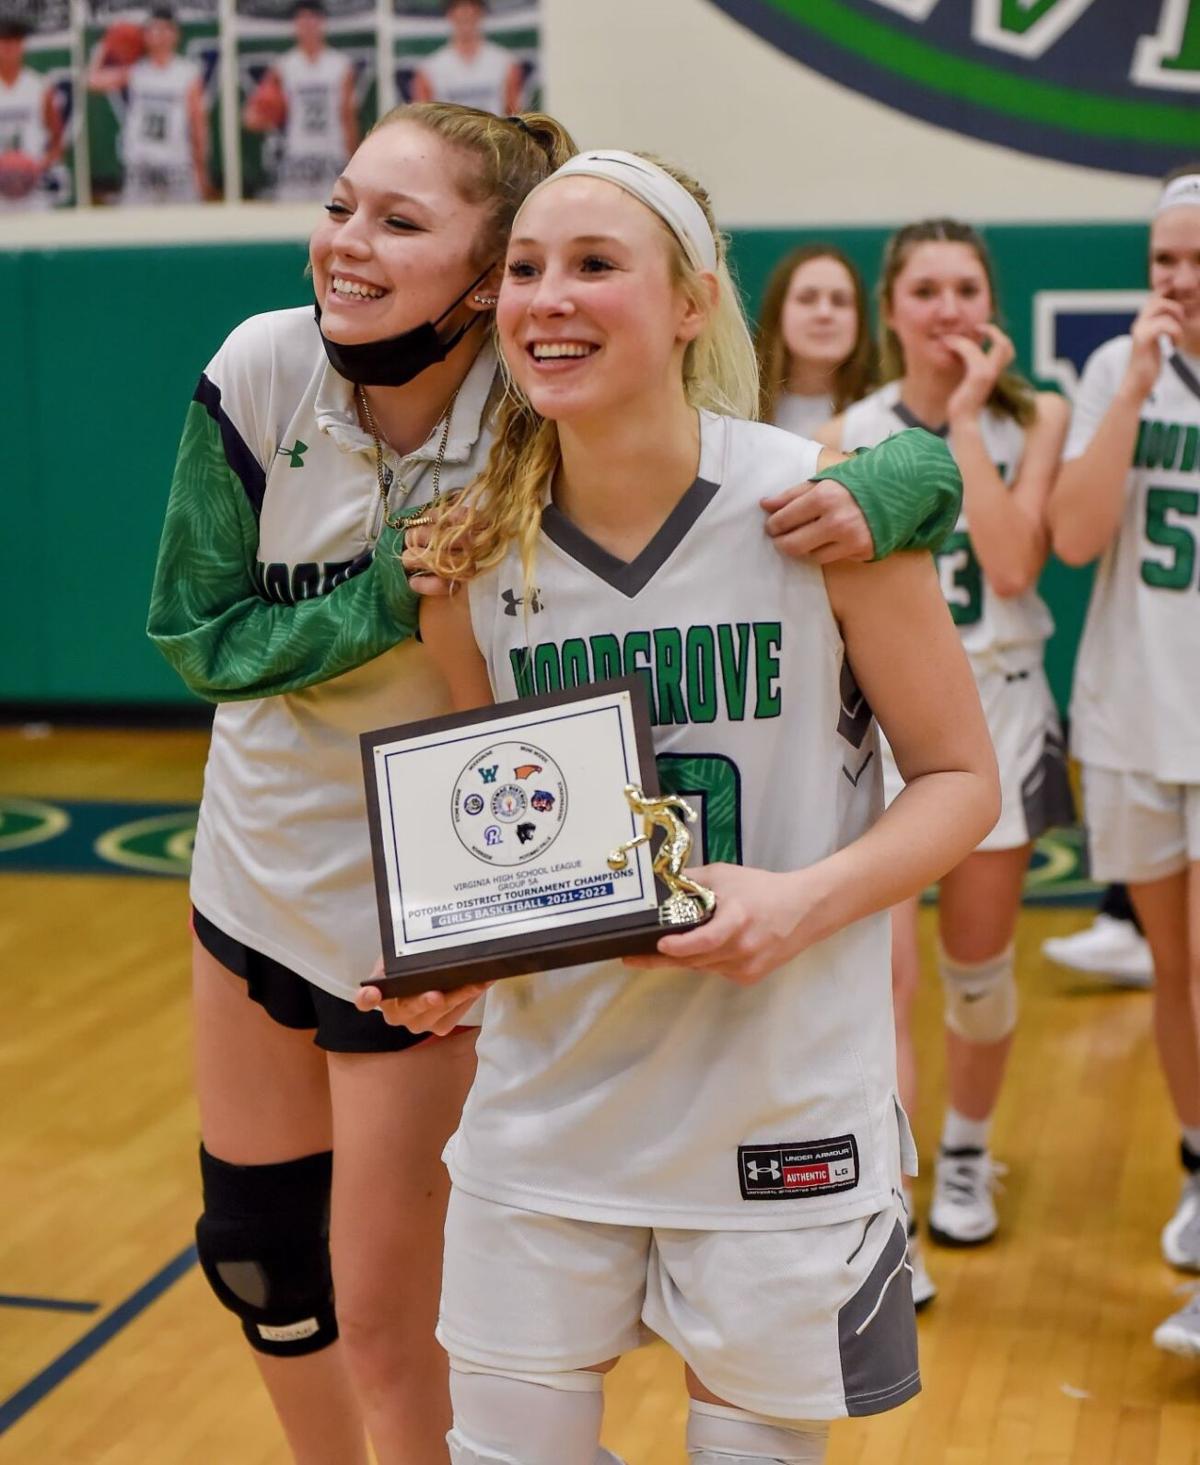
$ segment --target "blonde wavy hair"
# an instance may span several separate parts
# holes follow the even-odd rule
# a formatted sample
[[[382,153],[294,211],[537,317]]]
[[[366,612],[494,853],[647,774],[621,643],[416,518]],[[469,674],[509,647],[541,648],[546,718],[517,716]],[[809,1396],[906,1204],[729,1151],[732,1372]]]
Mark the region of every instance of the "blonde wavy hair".
[[[512,543],[519,545],[527,590],[532,583],[534,559],[546,489],[560,465],[558,426],[535,411],[505,367],[506,391],[496,417],[494,438],[484,471],[452,505],[435,516],[425,557],[432,572],[447,581],[465,581],[500,562]],[[711,202],[705,189],[684,171],[648,153],[638,153],[684,186],[702,208],[717,246],[717,297],[714,305],[703,275],[690,263],[684,249],[665,221],[659,221],[669,243],[672,283],[708,316],[701,332],[685,348],[682,371],[685,398],[691,407],[753,420],[758,404],[758,369],[753,340],[728,263],[726,238],[717,229]]]

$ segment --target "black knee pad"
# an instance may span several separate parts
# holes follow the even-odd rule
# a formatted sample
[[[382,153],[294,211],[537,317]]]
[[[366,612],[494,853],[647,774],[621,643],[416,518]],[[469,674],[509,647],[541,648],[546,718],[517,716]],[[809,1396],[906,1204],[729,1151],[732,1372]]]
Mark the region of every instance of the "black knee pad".
[[[197,1250],[204,1273],[219,1301],[241,1320],[246,1338],[256,1351],[277,1356],[299,1356],[325,1348],[337,1338],[329,1247],[329,1210],[333,1152],[328,1151],[277,1164],[246,1166],[232,1164],[214,1157],[202,1145],[200,1153],[204,1211],[196,1227]]]

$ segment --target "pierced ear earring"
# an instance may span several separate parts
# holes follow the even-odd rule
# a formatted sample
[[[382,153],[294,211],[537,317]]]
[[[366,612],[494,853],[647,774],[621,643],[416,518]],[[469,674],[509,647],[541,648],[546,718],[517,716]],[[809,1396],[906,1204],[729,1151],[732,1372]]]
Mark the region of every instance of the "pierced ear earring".
[[[484,307],[495,307],[498,297],[494,295],[488,296],[477,293],[472,296],[474,302]]]

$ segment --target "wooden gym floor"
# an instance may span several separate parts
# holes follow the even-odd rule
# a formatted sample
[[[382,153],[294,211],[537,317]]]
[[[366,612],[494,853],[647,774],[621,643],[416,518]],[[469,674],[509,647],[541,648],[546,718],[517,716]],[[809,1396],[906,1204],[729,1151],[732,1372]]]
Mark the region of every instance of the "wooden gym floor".
[[[196,1207],[196,1124],[189,1083],[186,892],[182,879],[135,873],[6,873],[0,859],[0,933],[5,1011],[0,1044],[0,1465],[286,1465],[287,1457],[235,1323],[210,1299],[189,1250]],[[1161,1355],[1149,1343],[1154,1324],[1181,1303],[1181,1279],[1158,1259],[1157,1232],[1176,1201],[1175,1131],[1153,1055],[1146,993],[1118,992],[1051,968],[1039,955],[1040,940],[1084,924],[1084,910],[1042,907],[1024,913],[1017,942],[1023,1021],[995,1133],[995,1152],[1009,1167],[1001,1202],[1003,1232],[993,1245],[971,1253],[928,1250],[940,1295],[920,1321],[924,1394],[891,1415],[835,1425],[829,1465],[1200,1465],[1200,1364]],[[202,733],[57,731],[39,736],[0,729],[0,798],[181,805],[198,798],[205,744]],[[607,1443],[634,1465],[682,1465],[683,1396],[678,1362],[660,1345],[626,1359],[609,1381]],[[936,984],[928,981],[919,1011],[924,1095],[915,1124],[924,1157],[937,1135],[941,1061]],[[923,941],[931,942],[932,913],[923,913]]]

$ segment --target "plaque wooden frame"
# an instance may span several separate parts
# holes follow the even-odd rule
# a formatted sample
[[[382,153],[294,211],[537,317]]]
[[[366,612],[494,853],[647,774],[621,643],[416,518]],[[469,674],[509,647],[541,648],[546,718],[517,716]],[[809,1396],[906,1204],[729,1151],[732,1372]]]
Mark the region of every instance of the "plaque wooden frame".
[[[384,960],[384,977],[364,979],[389,997],[410,996],[429,990],[450,990],[477,982],[654,951],[660,936],[667,934],[656,908],[622,912],[553,929],[497,937],[413,955],[397,955],[384,845],[386,820],[380,798],[375,748],[406,738],[480,726],[516,714],[547,712],[623,690],[630,694],[636,768],[631,769],[629,782],[638,784],[649,797],[660,793],[652,739],[648,697],[641,677],[631,676],[360,734],[376,893]],[[660,906],[670,893],[657,876],[653,877]]]

